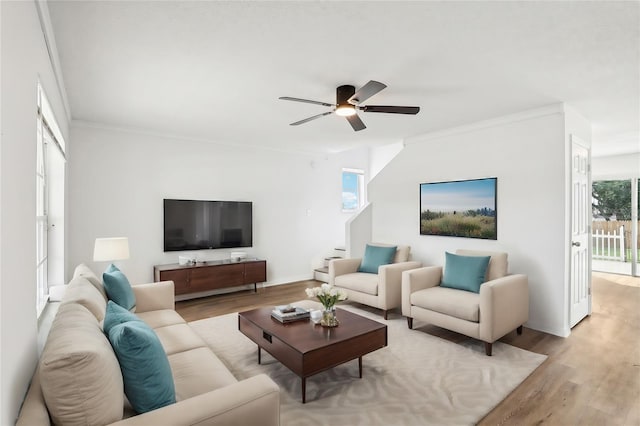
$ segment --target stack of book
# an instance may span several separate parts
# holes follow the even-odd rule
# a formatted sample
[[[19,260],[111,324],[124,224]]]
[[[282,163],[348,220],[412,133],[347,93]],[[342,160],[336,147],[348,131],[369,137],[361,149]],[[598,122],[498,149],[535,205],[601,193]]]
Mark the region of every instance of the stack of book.
[[[286,323],[296,321],[310,319],[310,310],[304,308],[291,306],[292,305],[280,305],[282,306],[277,306],[272,310],[271,315],[273,318],[282,323]]]

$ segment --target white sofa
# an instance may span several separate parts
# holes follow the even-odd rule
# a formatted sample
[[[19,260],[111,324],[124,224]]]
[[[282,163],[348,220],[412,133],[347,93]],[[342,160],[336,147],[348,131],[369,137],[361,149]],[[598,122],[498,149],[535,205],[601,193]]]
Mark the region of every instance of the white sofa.
[[[167,355],[170,364],[176,392],[176,403],[136,416],[125,397],[122,376],[117,359],[102,328],[107,299],[101,282],[91,270],[84,265],[76,267],[73,279],[68,285],[32,380],[17,422],[18,426],[61,424],[96,426],[108,424],[121,425],[279,425],[280,395],[278,386],[265,374],[238,381],[222,362],[174,309],[174,286],[172,281],[132,286],[137,302],[135,314],[155,331]],[[220,330],[221,334],[234,330]]]
[[[398,245],[392,264],[379,266],[377,274],[358,272],[362,258],[333,259],[329,263],[329,283],[346,291],[349,300],[377,308],[382,310],[384,319],[386,320],[388,311],[401,306],[401,275],[403,271],[420,267],[422,263],[415,261],[409,261],[410,246]],[[372,246],[388,247],[393,245],[380,243],[371,243]]]
[[[440,286],[443,275],[443,268],[439,266],[424,267],[404,272],[402,279],[402,313],[408,319],[408,328],[413,328],[413,320],[417,319],[485,342],[485,352],[490,357],[492,353],[492,343],[511,331],[516,330],[518,334],[522,334],[522,326],[528,320],[529,306],[528,278],[521,274],[508,274],[507,253],[469,250],[457,250],[455,254],[463,256],[491,256],[485,275],[485,282],[480,285],[479,293],[444,287]]]

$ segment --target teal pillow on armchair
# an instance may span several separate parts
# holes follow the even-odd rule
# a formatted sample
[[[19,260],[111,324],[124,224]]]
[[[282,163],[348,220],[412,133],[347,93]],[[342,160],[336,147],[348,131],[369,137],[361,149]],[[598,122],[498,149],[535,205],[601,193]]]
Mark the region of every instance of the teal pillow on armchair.
[[[444,274],[440,287],[445,287],[479,293],[481,284],[485,282],[485,276],[491,256],[462,256],[446,252],[446,260]]]
[[[397,250],[397,246],[385,247],[379,246],[375,246],[367,244],[358,272],[377,274],[380,266],[392,263]]]

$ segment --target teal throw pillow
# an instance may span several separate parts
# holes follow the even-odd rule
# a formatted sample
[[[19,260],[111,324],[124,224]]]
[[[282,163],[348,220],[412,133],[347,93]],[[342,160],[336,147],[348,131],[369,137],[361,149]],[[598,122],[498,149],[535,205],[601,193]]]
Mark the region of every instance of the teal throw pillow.
[[[143,321],[133,313],[125,309],[111,300],[107,302],[103,324],[103,330],[107,337],[111,329],[115,326],[126,322],[133,321]]]
[[[485,277],[488,265],[490,260],[490,256],[462,256],[446,252],[445,272],[440,286],[456,289],[479,293],[481,284],[485,282]]]
[[[111,266],[103,274],[103,285],[108,298],[116,303],[126,309],[131,310],[136,306],[136,299],[130,284],[126,276],[121,271],[116,268],[115,270],[111,270]]]
[[[379,266],[390,264],[392,263],[397,250],[397,246],[385,247],[368,245],[367,243],[364,255],[359,268],[358,271],[368,273],[377,274]]]
[[[105,272],[110,273],[116,271],[120,271],[120,269],[116,266],[114,264],[110,264],[105,271]]]
[[[141,321],[131,321],[113,326],[109,333],[109,339],[119,362],[123,378],[125,394],[134,410],[140,414],[172,404],[176,402],[175,389],[171,368],[166,354],[155,332],[145,323]]]

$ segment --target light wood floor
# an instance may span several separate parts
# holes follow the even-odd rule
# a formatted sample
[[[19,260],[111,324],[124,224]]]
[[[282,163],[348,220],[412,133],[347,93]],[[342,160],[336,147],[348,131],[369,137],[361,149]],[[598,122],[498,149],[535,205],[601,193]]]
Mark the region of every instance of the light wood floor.
[[[514,331],[500,341],[531,351],[548,355],[548,359],[529,377],[481,421],[479,425],[527,425],[538,424],[561,425],[640,425],[640,278],[625,277],[626,285],[615,283],[617,277],[594,272],[592,289],[593,313],[575,327],[567,339],[524,328],[524,335],[518,336]],[[317,281],[304,281],[291,284],[258,289],[256,294],[252,290],[176,303],[176,310],[188,321],[196,320],[257,307],[288,303],[306,298],[305,288],[318,285]],[[433,326],[423,326],[419,330],[456,342],[464,337]],[[391,311],[390,318],[400,317],[400,311]]]
[[[636,287],[640,287],[640,277],[633,277],[629,275],[624,275],[608,273],[600,272],[592,272],[592,277],[596,278],[600,278],[620,284],[625,285]]]

